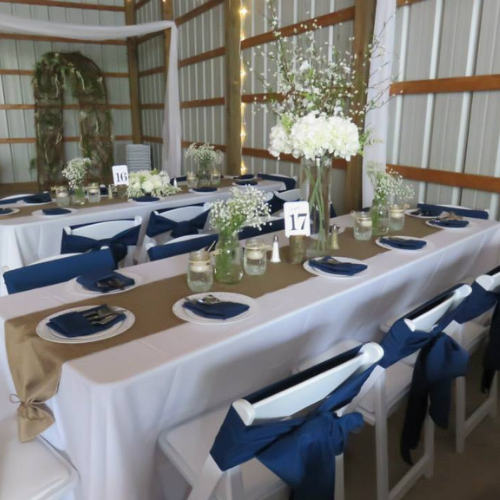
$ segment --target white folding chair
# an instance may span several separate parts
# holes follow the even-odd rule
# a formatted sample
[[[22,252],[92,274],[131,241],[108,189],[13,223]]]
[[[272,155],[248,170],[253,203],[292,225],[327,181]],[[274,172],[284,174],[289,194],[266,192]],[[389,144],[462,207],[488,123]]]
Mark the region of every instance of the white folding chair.
[[[429,478],[433,476],[434,462],[434,425],[430,417],[426,417],[424,433],[424,453],[420,459],[398,482],[391,490],[389,486],[389,468],[387,420],[400,406],[410,389],[413,373],[413,365],[405,361],[416,359],[416,355],[409,357],[387,368],[369,393],[360,403],[358,410],[363,416],[365,422],[375,427],[376,453],[377,500],[400,500],[422,476]],[[447,312],[456,307],[472,292],[469,285],[463,285],[451,295],[437,302],[431,302],[427,307],[411,317],[405,318],[405,322],[412,331],[425,331],[430,332],[434,326]],[[361,344],[357,341],[348,339],[337,344],[314,359],[307,360],[297,367],[297,371],[302,371]]]
[[[277,499],[284,500],[288,498],[287,489],[281,480],[255,459],[224,472],[220,470],[209,451],[227,412],[227,408],[222,408],[164,433],[159,438],[160,447],[167,457],[192,487],[188,500],[238,500]],[[287,418],[321,401],[350,377],[361,373],[379,361],[383,355],[383,349],[373,342],[363,346],[356,357],[341,365],[318,374],[292,387],[252,404],[244,399],[236,401],[232,405],[244,424],[249,426],[255,423],[263,424]],[[338,456],[336,462],[336,500],[343,500],[343,456]],[[363,394],[368,383],[365,383],[359,395],[348,405],[335,413],[339,415],[353,411]]]
[[[301,190],[299,189],[291,189],[293,190],[283,191],[281,192],[275,191],[274,194],[276,197],[281,199],[287,202],[288,201],[296,201],[300,199],[301,195]]]

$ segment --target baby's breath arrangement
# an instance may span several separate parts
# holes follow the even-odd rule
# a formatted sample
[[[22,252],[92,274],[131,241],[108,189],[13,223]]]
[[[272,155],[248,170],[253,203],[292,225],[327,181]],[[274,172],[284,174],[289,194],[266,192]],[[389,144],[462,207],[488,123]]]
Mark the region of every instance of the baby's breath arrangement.
[[[68,162],[67,167],[62,171],[62,175],[68,180],[69,188],[74,189],[82,187],[86,180],[88,169],[92,166],[92,162],[90,158],[74,158]]]
[[[412,186],[404,183],[404,178],[397,172],[393,170],[386,170],[386,168],[383,164],[377,163],[369,163],[367,172],[374,188],[374,198],[380,202],[389,202],[391,197],[397,198],[398,199],[405,203],[414,196],[414,190]]]
[[[212,204],[210,212],[210,224],[211,228],[216,230],[220,233],[231,234],[240,231],[245,227],[254,227],[260,229],[263,224],[269,219],[270,214],[270,210],[265,198],[265,194],[252,186],[248,186],[244,188],[231,188],[232,197],[226,200],[217,200]]]
[[[222,155],[221,151],[215,150],[214,146],[207,143],[202,144],[198,145],[196,143],[192,143],[187,150],[185,154],[186,158],[193,158],[196,164],[202,167],[208,167],[214,164],[222,164]]]

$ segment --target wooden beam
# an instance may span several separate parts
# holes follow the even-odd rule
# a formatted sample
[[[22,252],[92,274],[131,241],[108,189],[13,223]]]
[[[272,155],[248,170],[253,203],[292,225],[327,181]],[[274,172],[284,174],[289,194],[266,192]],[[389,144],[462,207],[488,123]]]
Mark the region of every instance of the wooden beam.
[[[488,192],[500,193],[500,178],[496,177],[454,172],[452,171],[428,169],[417,167],[398,165],[388,165],[388,168],[392,169],[398,172],[408,180],[437,184],[474,190]]]
[[[0,0],[0,3],[8,3],[38,6],[70,8],[85,10],[111,11],[114,12],[126,12],[124,7],[108,5],[100,5],[88,3],[67,2],[63,1],[51,0]]]
[[[278,98],[278,100],[283,100],[283,95],[274,93],[262,93],[258,94],[242,94],[242,102],[247,104],[258,103],[265,103],[269,102],[274,99]]]
[[[11,69],[0,69],[0,75],[24,76],[28,76],[33,77],[33,70]],[[105,78],[129,78],[129,74],[124,72],[104,72],[103,74]]]
[[[209,60],[218,57],[224,56],[226,51],[225,47],[222,47],[209,51],[187,58],[180,60],[178,64],[179,68],[185,67],[190,65],[195,64]]]
[[[144,43],[154,38],[158,37],[163,36],[163,32],[161,31],[157,32],[151,33],[138,37],[137,38],[137,43],[140,44]]]
[[[355,18],[355,7],[350,7],[335,12],[324,15],[308,21],[304,21],[299,23],[280,28],[279,31],[282,37],[289,37],[315,30],[317,26],[322,27],[327,27],[352,20]],[[271,31],[266,33],[245,39],[241,43],[242,50],[268,43],[273,42],[276,38],[273,31]]]
[[[368,49],[368,45],[372,42],[374,29],[377,0],[355,0],[354,41],[354,54],[356,58],[355,64],[356,78],[355,86],[358,92],[357,96],[351,104],[356,109],[360,109],[364,107],[366,103],[366,95],[364,91],[368,84],[370,69],[370,62],[366,56]],[[349,212],[353,210],[358,210],[362,208],[362,203],[363,159],[359,154],[351,160],[346,171],[345,188],[345,211]],[[359,129],[363,131],[364,125],[364,118],[358,117],[355,122]]]
[[[226,51],[225,55],[226,95],[226,132],[227,154],[226,165],[228,174],[239,174],[241,171],[242,155],[242,135],[241,86],[242,82],[241,77],[241,34],[242,24],[240,11],[241,7],[241,0],[225,0],[225,43]]]
[[[134,7],[134,8],[136,11],[140,9],[144,6],[150,2],[150,0],[141,0],[135,4]]]
[[[0,104],[0,110],[35,110],[35,104]],[[96,105],[96,107],[115,110],[127,110],[131,109],[131,105],[127,104],[110,104],[106,105]],[[78,110],[81,108],[83,109],[93,107],[89,105],[85,106],[86,105],[81,106],[78,104],[67,104],[62,106],[64,110]],[[52,107],[56,108],[59,106],[42,105],[38,105],[39,109],[41,107],[49,108]]]
[[[397,8],[407,6],[424,1],[422,0],[397,0]]]
[[[218,150],[224,153],[226,152],[227,148],[225,145],[216,144],[212,144],[213,147],[214,145],[215,150]],[[182,141],[182,147],[185,149],[189,147],[193,142],[198,145],[202,145],[204,143],[197,143],[194,141]]]
[[[179,26],[191,20],[225,2],[222,0],[209,0],[204,3],[198,7],[179,17],[175,19],[177,26]]]
[[[21,183],[0,183],[0,195],[1,197],[25,193],[33,193],[39,190],[37,182],[25,182]]]
[[[199,100],[185,101],[181,102],[180,108],[183,109],[194,108],[205,107],[218,106],[222,106],[226,104],[226,99],[223,97],[218,97],[216,98],[212,98]]]
[[[86,40],[72,39],[59,37],[55,37],[32,35],[16,34],[0,33],[0,39],[12,40],[27,41],[33,41],[67,43],[84,44],[103,45],[107,45],[126,46],[127,42],[123,40],[102,40],[104,41]]]
[[[0,144],[36,144],[36,138],[0,138]],[[122,136],[115,136],[114,142],[131,141],[133,136],[124,135]],[[63,142],[80,142],[81,138],[80,136],[75,136],[71,137],[63,137]]]
[[[163,138],[161,137],[147,136],[143,136],[143,141],[146,142],[151,142],[161,144],[163,144]]]
[[[141,115],[139,105],[140,100],[139,95],[138,57],[137,42],[137,38],[129,38],[127,41],[127,50],[128,68],[130,77],[129,82],[129,87],[131,108],[132,130],[133,142],[136,144],[142,144],[142,138]],[[125,0],[126,18],[126,25],[136,25],[136,20],[134,0]]]
[[[148,70],[141,71],[140,70],[138,74],[139,78],[141,78],[149,76],[156,74],[161,74],[166,72],[166,70],[165,66],[161,66],[153,68],[152,68]]]
[[[163,103],[144,103],[139,106],[141,110],[163,110],[165,106],[164,105]]]
[[[494,74],[492,75],[484,75],[423,80],[396,82],[391,85],[390,91],[390,95],[419,94],[450,93],[490,91],[496,91],[500,90],[500,74]]]

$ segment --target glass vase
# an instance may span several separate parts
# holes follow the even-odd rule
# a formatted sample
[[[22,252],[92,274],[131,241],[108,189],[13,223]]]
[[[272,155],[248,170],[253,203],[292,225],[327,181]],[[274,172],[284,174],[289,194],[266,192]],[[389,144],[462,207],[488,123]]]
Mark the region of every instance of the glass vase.
[[[230,284],[235,284],[240,282],[243,276],[243,254],[242,249],[239,243],[237,232],[231,233],[225,232],[221,232],[216,246],[215,261],[215,278],[219,283]]]
[[[198,187],[203,187],[210,186],[211,182],[213,166],[211,163],[204,163],[198,165],[197,173],[196,175],[198,183],[197,182]]]
[[[371,210],[372,226],[372,232],[375,237],[387,235],[389,231],[389,207],[386,199],[375,198],[373,201]]]
[[[307,251],[307,257],[325,256],[328,252],[328,235],[330,216],[330,183],[331,179],[330,156],[324,156],[322,157],[316,157],[314,161],[307,160],[302,166],[302,182],[301,186],[302,194],[302,199],[307,200],[309,204],[311,225],[311,241]]]
[[[85,192],[83,186],[77,186],[73,188],[71,198],[72,204],[77,205],[84,205],[86,201]]]

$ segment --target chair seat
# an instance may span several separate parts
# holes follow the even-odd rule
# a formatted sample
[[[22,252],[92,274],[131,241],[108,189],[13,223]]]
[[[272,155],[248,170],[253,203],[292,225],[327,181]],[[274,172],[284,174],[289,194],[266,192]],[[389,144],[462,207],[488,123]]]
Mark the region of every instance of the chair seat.
[[[229,408],[225,408],[209,413],[162,434],[159,439],[159,444],[162,450],[188,482],[192,485],[200,475],[206,458]],[[253,459],[241,466],[242,478],[246,496],[245,500],[256,500],[260,499],[273,500],[287,500],[289,496],[288,490],[281,480],[257,460]],[[218,500],[225,500],[224,489],[221,483],[227,479],[223,477],[216,491],[215,495]]]
[[[73,467],[68,463],[54,450],[40,439],[27,443],[19,443],[17,435],[17,424],[13,418],[0,422],[0,500],[54,500],[71,491],[77,480],[77,474]]]

